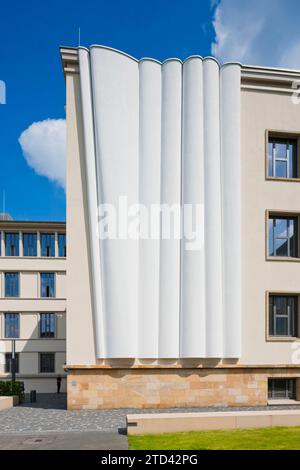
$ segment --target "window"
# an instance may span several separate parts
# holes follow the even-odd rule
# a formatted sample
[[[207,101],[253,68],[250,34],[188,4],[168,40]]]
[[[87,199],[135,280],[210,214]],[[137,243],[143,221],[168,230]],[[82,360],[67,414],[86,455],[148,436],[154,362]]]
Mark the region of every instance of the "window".
[[[269,218],[269,256],[280,257],[298,257],[298,245],[297,241],[298,237],[298,222],[297,217],[292,217],[277,215],[270,215]]]
[[[41,273],[41,297],[54,297],[55,295],[55,288],[54,273],[48,272],[50,273]]]
[[[41,233],[41,256],[46,257],[54,257],[55,255],[55,237],[54,233]]]
[[[35,233],[24,233],[23,236],[23,256],[37,256],[37,234]]]
[[[40,353],[40,373],[51,373],[55,372],[55,353]]]
[[[58,234],[58,241],[59,257],[66,257],[66,234]]]
[[[294,337],[298,336],[298,296],[278,295],[269,295],[269,336]]]
[[[5,372],[7,373],[11,373],[12,371],[12,354],[10,353],[5,353]],[[19,353],[15,353],[15,372],[18,373],[19,373]]]
[[[56,315],[53,313],[41,313],[40,316],[40,337],[43,338],[54,338],[55,336],[55,331]]]
[[[19,338],[19,313],[5,313],[5,337],[8,338]]]
[[[5,233],[5,255],[8,256],[19,256],[19,234],[17,233]]]
[[[294,379],[269,379],[268,384],[268,398],[271,399],[296,399],[296,380]]]
[[[297,157],[297,139],[290,139],[278,138],[270,137],[268,144],[268,176],[276,178],[298,178]]]
[[[19,295],[19,273],[17,272],[5,272],[5,297],[18,297]]]

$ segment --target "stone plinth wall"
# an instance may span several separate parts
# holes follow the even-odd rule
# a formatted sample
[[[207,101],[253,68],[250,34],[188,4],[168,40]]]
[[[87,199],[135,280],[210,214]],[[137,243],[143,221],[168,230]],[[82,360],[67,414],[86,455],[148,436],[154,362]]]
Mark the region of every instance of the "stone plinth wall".
[[[250,368],[226,369],[151,369],[141,368],[123,369],[119,368],[109,369],[70,369],[68,373],[68,409],[101,409],[124,408],[158,408],[181,407],[218,406],[258,406],[267,404],[268,377],[300,377],[300,369],[268,369]],[[299,379],[297,387],[299,391]]]

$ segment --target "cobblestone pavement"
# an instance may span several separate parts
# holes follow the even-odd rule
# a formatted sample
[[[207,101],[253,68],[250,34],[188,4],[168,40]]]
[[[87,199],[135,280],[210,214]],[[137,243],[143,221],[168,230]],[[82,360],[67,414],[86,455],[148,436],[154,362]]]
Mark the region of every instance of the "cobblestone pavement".
[[[66,396],[62,394],[61,396],[44,394],[38,396],[37,403],[33,404],[25,403],[21,406],[15,407],[11,409],[0,411],[0,434],[31,433],[63,432],[72,431],[78,432],[85,431],[103,431],[107,432],[125,428],[126,424],[126,415],[137,413],[178,412],[193,412],[197,411],[201,412],[210,411],[253,410],[284,409],[296,409],[300,410],[300,406],[295,405],[291,406],[280,406],[249,408],[186,408],[182,409],[180,408],[159,410],[155,409],[146,409],[142,410],[134,409],[106,410],[66,410]]]

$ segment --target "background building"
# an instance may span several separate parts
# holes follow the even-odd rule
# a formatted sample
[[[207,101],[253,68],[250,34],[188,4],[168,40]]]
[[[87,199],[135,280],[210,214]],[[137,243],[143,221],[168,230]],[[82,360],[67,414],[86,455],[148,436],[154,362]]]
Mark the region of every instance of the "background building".
[[[43,393],[56,392],[56,379],[57,375],[65,376],[64,366],[66,358],[66,242],[65,223],[55,222],[27,222],[8,220],[0,220],[0,227],[0,345],[0,380],[11,378],[11,362],[12,340],[15,340],[17,357],[17,380],[24,381],[26,393],[33,389]],[[65,379],[62,383],[62,392],[66,389]]]
[[[232,63],[221,66],[212,58],[191,57],[184,61],[170,59],[163,63],[150,59],[137,60],[118,51],[100,46],[88,48],[61,48],[67,91],[67,155],[68,285],[67,307],[69,314],[67,342],[68,402],[69,408],[156,407],[222,405],[265,405],[269,399],[300,400],[300,367],[293,358],[295,341],[299,338],[300,253],[299,249],[300,181],[299,156],[300,110],[293,83],[300,78],[300,73],[295,71],[244,66]],[[118,206],[119,197],[126,195],[129,204],[199,204],[204,208],[202,226],[204,243],[198,251],[187,251],[184,240],[99,240],[97,236],[97,207],[104,202]]]

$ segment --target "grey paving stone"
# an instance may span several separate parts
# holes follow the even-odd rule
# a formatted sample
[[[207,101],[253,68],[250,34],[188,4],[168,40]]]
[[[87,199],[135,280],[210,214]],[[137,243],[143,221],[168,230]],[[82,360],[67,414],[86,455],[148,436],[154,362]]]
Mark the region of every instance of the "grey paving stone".
[[[97,431],[110,432],[112,431],[116,432],[126,426],[126,414],[140,413],[189,412],[194,412],[244,410],[292,409],[300,409],[300,406],[279,406],[251,408],[247,407],[232,408],[220,407],[214,408],[210,407],[192,408],[150,409],[141,410],[137,409],[97,410],[66,410],[66,396],[62,394],[61,396],[42,394],[37,397],[37,403],[31,404],[27,402],[20,406],[7,410],[0,411],[0,435],[3,434],[65,432],[90,432]]]

